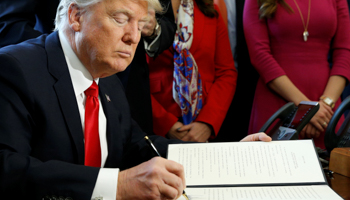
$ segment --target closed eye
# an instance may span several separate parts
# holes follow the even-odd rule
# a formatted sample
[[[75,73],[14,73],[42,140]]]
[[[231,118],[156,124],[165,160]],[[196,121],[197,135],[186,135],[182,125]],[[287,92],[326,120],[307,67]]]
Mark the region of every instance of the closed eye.
[[[117,24],[121,25],[125,25],[129,20],[130,19],[128,13],[122,12],[117,12],[112,15],[113,17],[113,18]]]
[[[125,25],[128,21],[128,18],[124,17],[117,17],[119,18],[114,18],[114,19],[117,23],[121,25]]]

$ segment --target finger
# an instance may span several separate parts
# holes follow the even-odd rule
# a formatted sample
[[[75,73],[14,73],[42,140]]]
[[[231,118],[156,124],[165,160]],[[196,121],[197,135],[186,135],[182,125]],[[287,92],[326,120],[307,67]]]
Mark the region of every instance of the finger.
[[[323,126],[322,126],[324,121],[325,120],[319,117],[314,116],[311,120],[309,124],[310,124],[311,127],[314,127],[321,131],[323,131]],[[306,130],[308,130],[307,132],[310,133],[309,130],[312,130],[310,128],[310,127]]]
[[[186,135],[181,139],[184,141],[191,141],[198,142],[196,139],[196,135],[195,135],[193,130],[192,129],[188,131]]]
[[[185,141],[184,138],[184,136],[185,138],[188,133],[188,131],[181,131],[183,132],[176,131],[176,135],[178,139]]]
[[[244,138],[239,141],[241,142],[245,142],[253,140],[252,139],[252,135],[247,135],[249,136],[245,136]]]
[[[173,174],[169,173],[167,175],[163,175],[162,177],[164,184],[160,185],[159,188],[159,192],[160,192],[162,196],[166,197],[166,199],[176,199],[181,195],[184,190],[184,187],[181,179],[177,176]]]
[[[261,133],[257,133],[249,135],[242,139],[241,142],[254,141],[265,141],[267,142],[272,140],[271,137],[270,137],[264,133],[262,131]]]
[[[170,139],[178,139],[183,140],[183,137],[189,132],[185,131],[181,132],[175,131],[169,131],[168,136]]]
[[[166,161],[169,161],[165,163],[165,166],[168,171],[174,174],[180,178],[181,178],[183,185],[184,188],[186,186],[185,177],[184,169],[182,165],[174,161],[168,160]]]
[[[326,119],[330,120],[332,117],[334,113],[326,112],[325,115]]]
[[[334,113],[331,107],[327,105],[328,106],[325,106],[326,109],[332,116]]]
[[[309,126],[309,128],[307,134],[308,138],[314,138],[316,134],[317,128],[314,126]]]
[[[319,123],[322,127],[323,129],[327,128],[328,124],[328,120],[326,118],[325,120],[321,121],[323,120],[319,121]],[[319,130],[322,131],[324,130]]]
[[[267,136],[266,134],[261,132],[261,133],[252,134],[251,136],[253,136],[249,138],[251,142],[252,141],[265,141],[267,142],[272,140],[271,137]]]
[[[324,128],[326,128],[328,124],[326,123],[328,122],[322,121],[318,121],[318,123],[315,123],[313,126],[314,128],[322,132],[324,131]]]
[[[264,133],[259,133],[258,136],[259,140],[258,138],[259,141],[269,142],[273,139],[272,138]]]
[[[183,126],[185,126],[180,122],[176,122],[172,127],[171,129],[174,130],[178,130]]]
[[[182,140],[185,141],[202,142],[206,142],[209,138],[211,134],[210,130],[207,130],[199,129],[198,126],[193,125],[191,129],[190,129],[186,135]]]
[[[176,199],[183,193],[181,192],[177,189],[165,183],[166,184],[163,184],[159,185],[159,193],[160,193],[162,197],[161,199]]]
[[[183,193],[185,185],[184,184],[183,180],[178,176],[172,173],[170,173],[168,172],[162,176],[162,179],[165,184],[164,186],[159,188],[160,193],[167,193],[170,195],[163,195],[166,196],[170,197],[173,199],[176,197],[178,197]]]
[[[316,130],[314,138],[318,138],[320,136],[321,132],[317,130]]]
[[[309,138],[313,138],[315,133],[316,127],[314,126],[310,126],[309,137]]]
[[[193,127],[193,123],[187,125],[185,125],[181,127],[180,127],[176,130],[180,132],[183,131],[188,131]]]
[[[306,130],[306,138],[311,138],[311,133],[310,135],[312,125],[311,125],[307,127]]]

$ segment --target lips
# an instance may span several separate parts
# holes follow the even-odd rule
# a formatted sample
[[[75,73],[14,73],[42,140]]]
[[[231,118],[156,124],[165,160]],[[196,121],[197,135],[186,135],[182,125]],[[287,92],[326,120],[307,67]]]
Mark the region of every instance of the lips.
[[[126,58],[130,58],[132,54],[130,53],[132,52],[126,51],[119,51],[117,52],[120,56],[121,57]]]

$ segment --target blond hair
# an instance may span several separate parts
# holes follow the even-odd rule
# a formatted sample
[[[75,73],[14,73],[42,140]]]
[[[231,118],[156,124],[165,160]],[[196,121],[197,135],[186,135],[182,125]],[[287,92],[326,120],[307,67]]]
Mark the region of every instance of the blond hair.
[[[70,5],[70,4],[74,3],[75,4],[84,11],[91,6],[92,6],[104,0],[61,0],[58,6],[56,14],[55,23],[55,30],[62,30],[67,24],[68,26],[68,9]],[[134,0],[137,1],[147,1],[148,3],[148,8],[150,9],[154,9],[157,13],[161,13],[163,12],[163,8],[159,1],[157,0]]]

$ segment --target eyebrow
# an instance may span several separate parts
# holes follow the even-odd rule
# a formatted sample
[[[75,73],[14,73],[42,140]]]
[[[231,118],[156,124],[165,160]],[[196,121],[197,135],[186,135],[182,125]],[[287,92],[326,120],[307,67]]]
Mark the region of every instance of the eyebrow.
[[[128,15],[129,16],[133,16],[134,14],[128,10],[124,9],[119,9],[111,13],[112,15],[113,16],[114,16],[121,13],[122,14]]]

